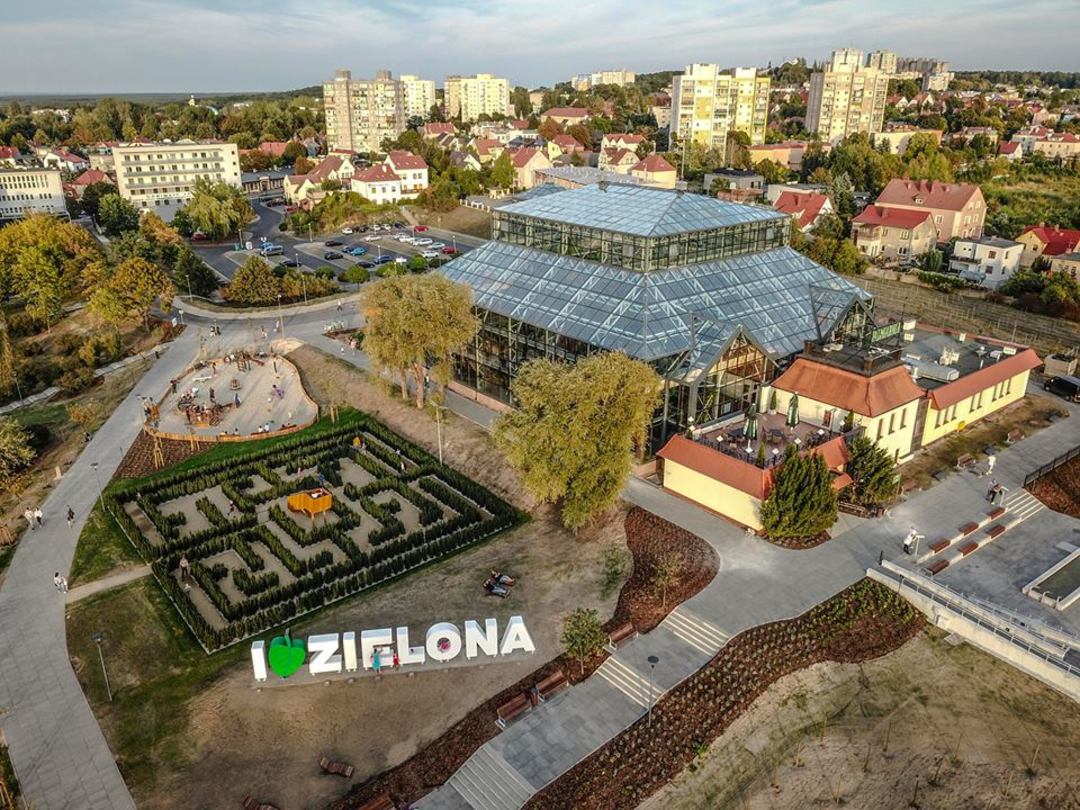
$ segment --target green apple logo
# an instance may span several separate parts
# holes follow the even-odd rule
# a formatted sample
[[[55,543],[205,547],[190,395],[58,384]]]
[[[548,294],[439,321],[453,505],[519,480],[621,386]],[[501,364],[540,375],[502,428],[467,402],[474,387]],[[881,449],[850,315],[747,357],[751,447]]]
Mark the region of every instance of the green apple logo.
[[[269,665],[273,672],[282,678],[288,678],[302,666],[306,657],[305,642],[301,639],[291,639],[285,636],[277,636],[271,640],[268,657]]]

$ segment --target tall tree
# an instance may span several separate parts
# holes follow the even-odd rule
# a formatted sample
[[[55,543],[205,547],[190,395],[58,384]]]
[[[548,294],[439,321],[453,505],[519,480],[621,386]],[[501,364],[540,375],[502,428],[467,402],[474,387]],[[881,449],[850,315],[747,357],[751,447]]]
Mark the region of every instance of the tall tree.
[[[851,444],[847,469],[854,482],[851,489],[855,502],[866,505],[875,505],[891,503],[897,493],[898,478],[894,458],[885,450],[864,434],[860,434]]]
[[[789,445],[785,458],[776,472],[772,490],[761,506],[761,520],[767,534],[774,538],[812,538],[827,530],[837,519],[837,497],[832,485],[831,476],[821,454],[811,452],[804,455],[797,452],[794,445]]]
[[[173,272],[173,282],[182,295],[185,292],[203,297],[209,297],[220,285],[218,277],[210,267],[189,248],[183,247],[179,252]]]
[[[503,151],[496,159],[492,165],[491,174],[491,180],[492,184],[499,188],[506,189],[512,189],[516,183],[517,177],[510,155],[507,151]]]
[[[95,289],[90,299],[90,310],[110,324],[117,326],[134,321],[141,321],[144,326],[148,326],[150,310],[158,300],[163,310],[169,310],[175,289],[170,279],[161,268],[142,258],[131,258],[121,262],[107,279]]]
[[[85,267],[101,258],[101,251],[95,239],[84,228],[41,214],[27,217],[0,229],[0,299],[17,294],[23,299],[26,311],[32,316],[43,321],[59,318],[64,301],[78,290]]]
[[[408,375],[411,370],[416,386],[415,402],[418,408],[423,408],[425,369],[430,363],[430,377],[442,388],[449,382],[451,355],[467,344],[476,335],[479,325],[473,311],[471,290],[440,275],[416,275],[410,274],[382,279],[364,288],[360,307],[365,317],[365,350],[380,368],[397,373],[403,399],[408,397]]]
[[[584,660],[600,652],[608,641],[608,635],[604,630],[596,610],[592,609],[579,608],[569,615],[564,622],[561,640],[569,655],[578,659],[581,674],[584,674]]]
[[[0,313],[0,396],[8,396],[12,391],[17,390],[17,384],[14,348],[11,340],[7,322],[4,316]]]
[[[104,198],[111,195],[118,195],[118,191],[115,185],[111,183],[102,181],[88,185],[84,190],[80,202],[83,211],[96,220],[99,215],[99,209],[100,201]]]
[[[139,228],[139,213],[133,204],[118,194],[111,194],[100,199],[97,221],[99,225],[108,237],[114,238],[128,232],[135,231]]]
[[[32,462],[35,456],[34,450],[30,447],[30,438],[26,430],[15,420],[9,417],[0,416],[0,489],[7,491],[15,490],[12,479]]]
[[[213,239],[223,239],[236,232],[254,216],[251,207],[242,190],[223,182],[213,183],[205,179],[196,180],[191,198],[183,209],[192,226]]]
[[[648,425],[658,397],[660,379],[650,367],[621,353],[607,353],[590,356],[572,365],[540,359],[523,364],[512,387],[517,408],[501,416],[494,428],[495,440],[521,474],[525,486],[538,500],[562,503],[563,523],[575,530],[615,503],[631,471],[634,452],[643,449]]]
[[[222,294],[228,301],[250,306],[269,305],[275,303],[280,292],[280,284],[268,263],[258,256],[250,256],[237,270],[230,283],[223,288]]]

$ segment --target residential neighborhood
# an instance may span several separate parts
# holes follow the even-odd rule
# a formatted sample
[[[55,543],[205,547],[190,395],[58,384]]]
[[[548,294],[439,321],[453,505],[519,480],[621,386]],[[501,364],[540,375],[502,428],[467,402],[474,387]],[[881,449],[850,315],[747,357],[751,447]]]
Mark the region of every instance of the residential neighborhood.
[[[24,6],[6,15],[0,95],[0,643],[0,809],[482,810],[719,808],[797,810],[813,807],[1056,810],[1077,807],[1080,713],[1080,13],[1055,0],[1012,6],[951,0],[933,6],[834,3],[653,7],[631,4],[279,4],[262,10],[159,0],[138,7]]]

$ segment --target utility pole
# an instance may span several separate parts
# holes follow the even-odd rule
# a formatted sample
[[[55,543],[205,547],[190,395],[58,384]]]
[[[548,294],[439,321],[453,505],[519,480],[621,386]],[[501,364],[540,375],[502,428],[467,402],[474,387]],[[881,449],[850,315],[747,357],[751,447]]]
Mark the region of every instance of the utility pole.
[[[102,631],[95,631],[91,637],[97,647],[98,652],[109,702],[113,702],[113,696],[111,691],[111,687],[103,655],[102,644],[104,637]]]
[[[651,726],[654,701],[654,677],[655,667],[659,660],[658,656],[654,655],[650,655],[647,659],[650,666],[649,687],[648,717],[647,724]]]

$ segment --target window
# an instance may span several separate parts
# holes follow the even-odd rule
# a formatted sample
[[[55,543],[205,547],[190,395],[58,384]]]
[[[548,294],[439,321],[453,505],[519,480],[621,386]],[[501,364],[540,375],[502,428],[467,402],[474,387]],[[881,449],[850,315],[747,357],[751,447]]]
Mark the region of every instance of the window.
[[[934,216],[934,222],[937,224],[941,224],[943,221],[943,216],[939,214]]]
[[[876,440],[880,440],[882,436],[883,432],[883,428],[884,422],[883,420],[879,419],[877,423],[876,436]]]
[[[900,412],[900,429],[904,429],[906,426],[906,418],[907,410],[905,406]]]
[[[888,432],[890,435],[895,432],[895,419],[896,415],[895,412],[890,414],[889,421],[889,427]]]

